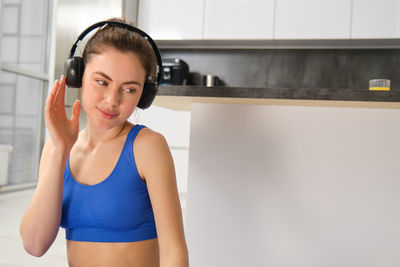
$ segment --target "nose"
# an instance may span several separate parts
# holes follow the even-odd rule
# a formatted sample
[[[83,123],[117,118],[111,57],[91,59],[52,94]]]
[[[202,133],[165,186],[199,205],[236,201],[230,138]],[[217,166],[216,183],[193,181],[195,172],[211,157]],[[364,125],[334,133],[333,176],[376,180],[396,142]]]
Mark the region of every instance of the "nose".
[[[117,106],[120,104],[121,96],[120,90],[113,88],[112,89],[110,88],[111,89],[107,91],[104,97],[105,100],[108,105],[113,106]]]

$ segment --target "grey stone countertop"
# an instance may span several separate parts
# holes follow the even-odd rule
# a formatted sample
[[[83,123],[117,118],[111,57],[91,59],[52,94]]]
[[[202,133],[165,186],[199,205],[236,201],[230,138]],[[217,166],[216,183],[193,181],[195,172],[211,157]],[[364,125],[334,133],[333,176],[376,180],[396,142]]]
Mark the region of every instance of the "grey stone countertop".
[[[226,87],[182,86],[160,85],[154,104],[155,105],[175,110],[191,110],[193,103],[239,104],[256,105],[279,105],[302,106],[316,106],[347,107],[400,109],[400,91],[396,90],[386,91],[353,90],[349,89],[311,89],[301,88],[297,89],[283,88],[267,88],[245,87]]]
[[[395,90],[387,91],[370,91],[367,89],[363,90],[341,89],[313,89],[301,88],[297,89],[285,88],[265,88],[243,87],[224,87],[220,86],[216,87],[192,86],[179,86],[161,85],[159,88],[158,95],[163,96],[176,96],[197,97],[228,98],[244,98],[267,99],[286,99],[309,100],[320,100],[343,101],[363,101],[386,102],[400,102],[400,91]]]

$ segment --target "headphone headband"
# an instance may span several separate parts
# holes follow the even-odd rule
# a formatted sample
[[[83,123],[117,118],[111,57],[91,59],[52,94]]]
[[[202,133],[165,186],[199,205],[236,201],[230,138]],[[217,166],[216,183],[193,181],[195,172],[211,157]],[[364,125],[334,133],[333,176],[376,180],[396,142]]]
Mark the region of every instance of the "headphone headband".
[[[78,88],[82,86],[82,82],[84,70],[85,67],[83,58],[79,56],[74,56],[75,51],[77,47],[78,42],[82,40],[88,33],[97,28],[102,27],[106,25],[110,25],[112,27],[119,27],[130,31],[136,33],[140,35],[149,42],[153,50],[157,60],[156,81],[150,80],[148,76],[143,86],[143,91],[137,104],[137,107],[144,109],[148,108],[152,103],[157,93],[158,89],[158,84],[160,83],[161,77],[162,63],[160,53],[157,46],[150,36],[141,30],[131,25],[122,22],[116,21],[101,21],[94,24],[89,27],[81,33],[76,41],[73,45],[71,49],[69,58],[66,61],[64,65],[64,72],[66,79],[66,85],[74,88]]]
[[[156,81],[157,86],[160,82],[161,78],[161,74],[160,74],[162,67],[161,55],[157,46],[153,39],[146,33],[143,31],[131,25],[122,22],[116,21],[100,21],[90,26],[80,34],[78,38],[71,48],[69,58],[73,58],[78,42],[82,40],[89,33],[95,29],[107,25],[109,25],[126,29],[132,32],[135,32],[139,34],[149,42],[152,47],[156,57],[157,60]]]

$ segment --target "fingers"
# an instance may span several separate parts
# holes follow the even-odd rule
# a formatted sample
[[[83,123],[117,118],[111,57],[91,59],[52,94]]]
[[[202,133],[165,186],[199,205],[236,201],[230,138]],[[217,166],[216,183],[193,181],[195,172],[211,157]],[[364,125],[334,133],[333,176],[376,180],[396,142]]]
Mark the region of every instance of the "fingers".
[[[49,95],[49,99],[51,99],[51,103],[52,101],[53,103],[56,96],[57,91],[59,86],[59,80],[56,80],[53,85],[53,87]]]
[[[47,98],[46,103],[45,111],[47,114],[54,105],[54,101],[57,89],[58,89],[59,85],[59,81],[57,79],[54,83],[53,88],[52,88],[50,93]]]
[[[72,115],[71,120],[73,124],[76,129],[79,129],[79,123],[80,107],[80,101],[78,100],[77,99],[73,105],[72,110]]]
[[[58,84],[58,88],[56,88],[56,92],[54,102],[55,103],[62,106],[63,108],[65,105],[65,77],[62,75],[60,80]]]
[[[61,77],[59,89],[60,91],[60,101],[64,107],[65,105],[65,90],[66,78],[62,75]]]

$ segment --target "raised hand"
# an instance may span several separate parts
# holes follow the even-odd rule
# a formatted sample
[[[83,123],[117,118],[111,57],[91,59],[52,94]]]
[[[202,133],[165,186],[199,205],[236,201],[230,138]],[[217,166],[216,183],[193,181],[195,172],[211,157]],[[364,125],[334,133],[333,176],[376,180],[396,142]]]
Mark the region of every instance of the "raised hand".
[[[73,105],[71,119],[68,119],[65,109],[65,78],[63,75],[60,80],[61,81],[56,80],[46,102],[45,115],[45,119],[47,128],[48,128],[53,145],[57,148],[70,150],[76,141],[78,137],[79,129],[79,125],[80,103],[77,99]]]

